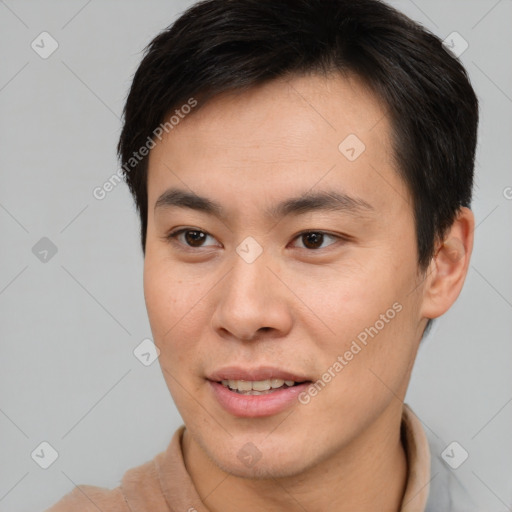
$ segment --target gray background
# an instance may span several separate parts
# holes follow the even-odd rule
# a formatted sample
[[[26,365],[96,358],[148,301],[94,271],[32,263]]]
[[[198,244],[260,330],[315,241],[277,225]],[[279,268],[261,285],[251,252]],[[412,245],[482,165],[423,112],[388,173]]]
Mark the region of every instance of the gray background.
[[[0,284],[0,511],[43,510],[79,483],[115,487],[126,470],[146,461],[164,449],[181,420],[171,400],[157,363],[146,367],[135,358],[132,351],[143,339],[151,337],[142,291],[142,259],[138,237],[138,221],[126,185],[120,184],[100,202],[91,193],[117,170],[115,151],[124,97],[145,45],[191,1],[40,1],[0,0],[0,219],[1,239]],[[402,0],[391,3],[444,38],[456,30],[470,45],[461,56],[482,104],[474,210],[478,224],[472,265],[463,293],[451,311],[440,320],[421,348],[407,401],[445,446],[456,439],[469,453],[469,459],[456,470],[486,512],[510,510],[512,503],[512,321],[511,238],[512,188],[512,67],[510,62],[512,7],[511,0],[434,1]],[[50,442],[60,456],[47,470],[41,469],[30,455],[42,441]],[[44,60],[31,47],[31,42],[45,30],[60,44],[56,52]],[[59,251],[44,264],[33,254],[32,247],[43,237],[49,238]]]

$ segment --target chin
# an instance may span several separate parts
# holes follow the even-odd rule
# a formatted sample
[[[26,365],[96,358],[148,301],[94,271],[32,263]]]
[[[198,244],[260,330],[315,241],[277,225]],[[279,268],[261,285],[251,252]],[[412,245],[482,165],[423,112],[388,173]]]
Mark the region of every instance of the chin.
[[[277,460],[276,456],[270,452],[267,454],[263,453],[261,458],[257,463],[252,466],[247,466],[240,462],[233,464],[233,458],[227,459],[224,457],[214,459],[214,463],[223,471],[237,477],[241,478],[261,480],[292,477],[302,473],[306,468],[303,459],[300,466],[295,462],[283,460]]]
[[[290,443],[289,438],[287,443],[285,438],[276,437],[272,439],[265,434],[261,436],[261,441],[252,441],[245,435],[239,437],[235,436],[223,445],[215,442],[205,445],[203,441],[199,444],[213,463],[223,471],[239,478],[258,479],[268,479],[292,477],[302,473],[315,464],[316,460],[313,453],[309,453],[305,443],[297,441]]]

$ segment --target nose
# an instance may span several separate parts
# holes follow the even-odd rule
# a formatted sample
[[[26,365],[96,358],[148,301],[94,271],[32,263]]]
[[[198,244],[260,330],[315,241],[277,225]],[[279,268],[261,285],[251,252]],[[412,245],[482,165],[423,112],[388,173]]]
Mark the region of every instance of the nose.
[[[249,263],[235,254],[231,271],[222,282],[222,285],[217,292],[218,299],[212,319],[213,328],[221,337],[230,337],[245,341],[251,341],[263,337],[267,338],[285,336],[290,330],[292,326],[292,315],[290,309],[290,297],[287,297],[285,288],[269,267],[269,260],[262,255],[256,261]]]

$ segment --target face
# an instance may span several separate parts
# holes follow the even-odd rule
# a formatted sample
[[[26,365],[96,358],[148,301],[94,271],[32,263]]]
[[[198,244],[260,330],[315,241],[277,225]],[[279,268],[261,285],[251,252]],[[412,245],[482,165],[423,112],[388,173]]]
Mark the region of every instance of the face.
[[[298,474],[356,443],[360,437],[401,408],[401,404],[425,321],[421,314],[422,276],[418,269],[415,228],[410,194],[396,171],[390,144],[390,126],[380,103],[354,78],[308,76],[272,82],[243,93],[220,96],[183,120],[151,150],[148,175],[148,224],[144,273],[145,298],[155,343],[159,347],[162,372],[193,442],[220,468],[240,476],[289,476]]]

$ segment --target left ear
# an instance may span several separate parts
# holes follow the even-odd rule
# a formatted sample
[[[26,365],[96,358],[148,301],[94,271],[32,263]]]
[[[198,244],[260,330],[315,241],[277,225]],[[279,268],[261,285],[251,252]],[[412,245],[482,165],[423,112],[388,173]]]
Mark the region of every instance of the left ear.
[[[421,312],[423,318],[431,319],[439,317],[447,311],[459,296],[468,271],[474,236],[474,215],[469,208],[461,207],[456,219],[447,233],[443,242],[438,248],[427,270],[427,276]]]

